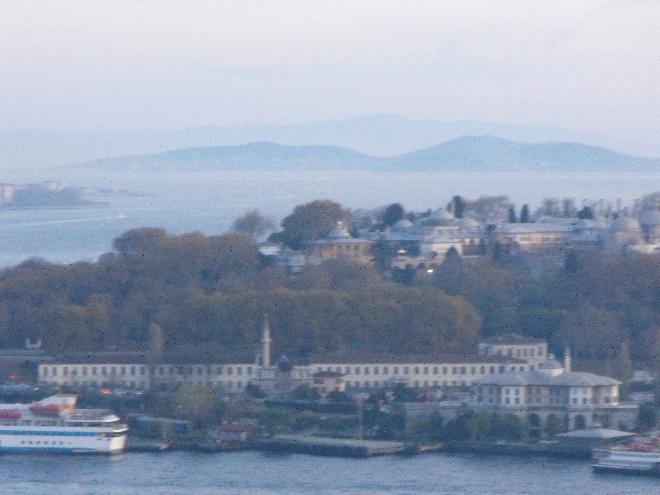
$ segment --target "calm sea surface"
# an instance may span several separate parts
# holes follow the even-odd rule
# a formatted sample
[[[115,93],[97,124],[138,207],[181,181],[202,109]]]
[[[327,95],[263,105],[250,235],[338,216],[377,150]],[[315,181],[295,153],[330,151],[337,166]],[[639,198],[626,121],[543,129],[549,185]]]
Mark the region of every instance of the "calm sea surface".
[[[94,259],[111,248],[111,240],[127,229],[143,226],[162,227],[176,234],[198,230],[207,234],[216,234],[225,231],[233,219],[251,208],[258,208],[278,221],[292,210],[295,205],[318,198],[334,199],[351,208],[369,208],[399,201],[411,210],[444,207],[452,195],[459,194],[471,198],[486,194],[505,194],[512,198],[519,207],[524,203],[538,206],[545,197],[566,197],[614,200],[621,197],[625,205],[631,203],[633,199],[660,189],[660,173],[615,174],[485,173],[404,174],[359,172],[297,173],[170,173],[130,175],[81,176],[62,171],[26,172],[0,176],[0,182],[35,182],[48,179],[62,179],[69,185],[120,189],[145,195],[136,197],[117,194],[104,198],[109,204],[105,207],[62,209],[0,210],[0,267],[17,264],[29,257],[39,256],[60,263]]]
[[[658,479],[606,474],[593,474],[588,461],[555,460],[540,458],[479,457],[466,455],[433,454],[410,458],[384,457],[361,460],[313,457],[296,455],[268,455],[256,452],[220,454],[199,454],[175,452],[162,454],[127,454],[116,458],[51,456],[0,456],[0,494],[48,495],[60,494],[73,495],[129,495],[288,494],[500,494],[504,495],[545,494],[571,495],[576,494],[657,494],[660,489]]]

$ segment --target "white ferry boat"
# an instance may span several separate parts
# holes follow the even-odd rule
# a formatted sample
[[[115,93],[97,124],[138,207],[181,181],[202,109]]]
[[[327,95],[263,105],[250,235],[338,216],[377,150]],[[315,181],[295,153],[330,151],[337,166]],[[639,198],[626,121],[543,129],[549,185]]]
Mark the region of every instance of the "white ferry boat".
[[[125,446],[128,429],[125,424],[120,423],[120,418],[108,410],[90,409],[76,409],[77,395],[59,394],[31,404],[0,404],[0,453],[92,453],[113,454],[122,452]]]
[[[595,449],[593,452],[593,466],[594,471],[616,472],[632,474],[645,474],[649,475],[660,476],[660,445],[655,441],[647,443],[635,444],[624,446],[619,446],[609,449]]]

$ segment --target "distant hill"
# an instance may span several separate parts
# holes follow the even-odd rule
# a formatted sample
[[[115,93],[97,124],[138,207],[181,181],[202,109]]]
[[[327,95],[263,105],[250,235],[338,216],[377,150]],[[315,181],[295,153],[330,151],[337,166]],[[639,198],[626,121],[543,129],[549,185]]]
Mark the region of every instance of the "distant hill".
[[[605,148],[576,143],[560,142],[534,143],[522,143],[489,136],[470,136],[449,141],[442,144],[393,157],[387,161],[390,169],[423,171],[448,170],[479,171],[487,170],[496,171],[523,170],[536,171],[660,171],[660,159],[642,158],[615,152]]]
[[[391,157],[376,157],[334,146],[290,146],[264,142],[235,146],[200,147],[167,151],[162,153],[96,160],[77,165],[86,169],[113,171],[129,170],[138,171],[171,170],[232,170],[236,171],[257,170],[271,171],[288,170],[316,171],[334,169],[356,170],[409,171],[641,171],[660,172],[660,159],[641,158],[619,153],[603,148],[576,143],[551,142],[547,143],[524,143],[488,136],[472,136],[451,140],[438,145]]]
[[[653,155],[660,152],[660,142],[634,143],[626,142],[607,136],[561,128],[482,122],[409,119],[389,114],[375,114],[336,120],[297,123],[283,125],[251,124],[170,129],[99,131],[56,131],[44,130],[0,131],[0,170],[48,167],[86,161],[109,156],[127,156],[157,153],[172,149],[215,146],[236,146],[254,142],[268,141],[292,146],[308,146],[320,144],[350,149],[362,153],[381,156],[390,156],[408,152],[465,136],[489,135],[520,142],[576,142],[613,148],[632,153]]]
[[[366,155],[342,148],[329,146],[288,146],[267,142],[259,142],[236,146],[224,146],[200,147],[167,151],[162,153],[95,160],[82,165],[109,171],[120,169],[141,170],[212,170],[217,169],[245,171],[250,170],[311,170],[337,168],[349,169],[370,167],[378,165],[382,159]]]

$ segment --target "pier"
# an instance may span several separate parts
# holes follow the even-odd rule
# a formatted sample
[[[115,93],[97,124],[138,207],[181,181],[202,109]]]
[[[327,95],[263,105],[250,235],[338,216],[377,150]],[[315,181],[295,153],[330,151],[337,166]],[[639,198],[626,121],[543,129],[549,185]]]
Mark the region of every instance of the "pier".
[[[316,436],[300,435],[279,435],[273,438],[260,441],[258,447],[263,450],[307,454],[323,456],[364,458],[375,456],[401,454],[407,452],[408,446],[404,442],[345,439],[329,438]]]

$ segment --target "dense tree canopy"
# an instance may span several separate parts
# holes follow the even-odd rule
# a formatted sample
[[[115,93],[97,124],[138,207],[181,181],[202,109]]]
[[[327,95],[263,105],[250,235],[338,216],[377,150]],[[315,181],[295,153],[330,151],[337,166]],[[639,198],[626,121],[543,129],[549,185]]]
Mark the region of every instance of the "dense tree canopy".
[[[281,224],[283,229],[277,236],[277,240],[280,240],[292,248],[297,249],[304,247],[305,242],[323,237],[328,234],[338,221],[350,223],[350,212],[338,203],[328,200],[315,200],[308,203],[296,206],[292,214],[284,218]]]
[[[206,351],[223,352],[252,359],[263,313],[269,313],[278,350],[290,356],[358,349],[388,352],[451,352],[471,348],[479,338],[480,318],[470,304],[460,297],[449,296],[434,287],[411,288],[385,282],[374,269],[339,260],[308,270],[297,279],[291,281],[281,269],[261,263],[257,249],[249,238],[233,233],[214,237],[192,234],[173,236],[156,229],[140,229],[126,232],[114,242],[117,252],[105,255],[97,262],[60,266],[34,260],[4,272],[0,278],[0,346],[20,346],[26,336],[40,336],[49,350],[55,352],[119,348],[148,350],[154,363],[164,354],[190,352],[199,357]]]
[[[472,303],[483,319],[483,334],[488,335],[510,332],[516,332],[549,340],[556,352],[568,345],[583,359],[612,359],[619,355],[622,341],[628,343],[632,356],[652,362],[660,341],[660,261],[658,256],[594,256],[588,253],[570,253],[566,256],[571,260],[565,269],[547,273],[535,278],[518,267],[498,264],[486,259],[468,262],[461,260],[448,261],[435,275],[434,284],[447,293],[462,296]]]
[[[294,358],[320,353],[349,351],[403,353],[470,352],[481,337],[511,332],[547,339],[556,353],[569,344],[579,359],[610,360],[613,373],[628,366],[616,364],[639,359],[660,367],[660,263],[658,255],[620,256],[576,252],[568,253],[563,268],[534,275],[518,266],[485,258],[466,260],[453,253],[433,275],[416,280],[414,269],[394,276],[378,266],[360,266],[345,260],[329,261],[292,279],[284,269],[267,262],[249,236],[234,232],[217,236],[197,234],[171,235],[160,229],[143,228],[128,231],[114,241],[114,250],[93,263],[83,262],[64,266],[33,259],[0,273],[0,347],[22,347],[26,337],[40,337],[49,351],[58,353],[77,350],[134,349],[147,350],[153,363],[174,352],[194,359],[236,356],[253,359],[263,313],[269,313],[278,351]],[[332,201],[316,201],[300,206],[283,222],[283,234],[293,245],[328,233],[337,220],[349,218],[349,212]],[[375,257],[386,259],[391,253],[375,250]]]

